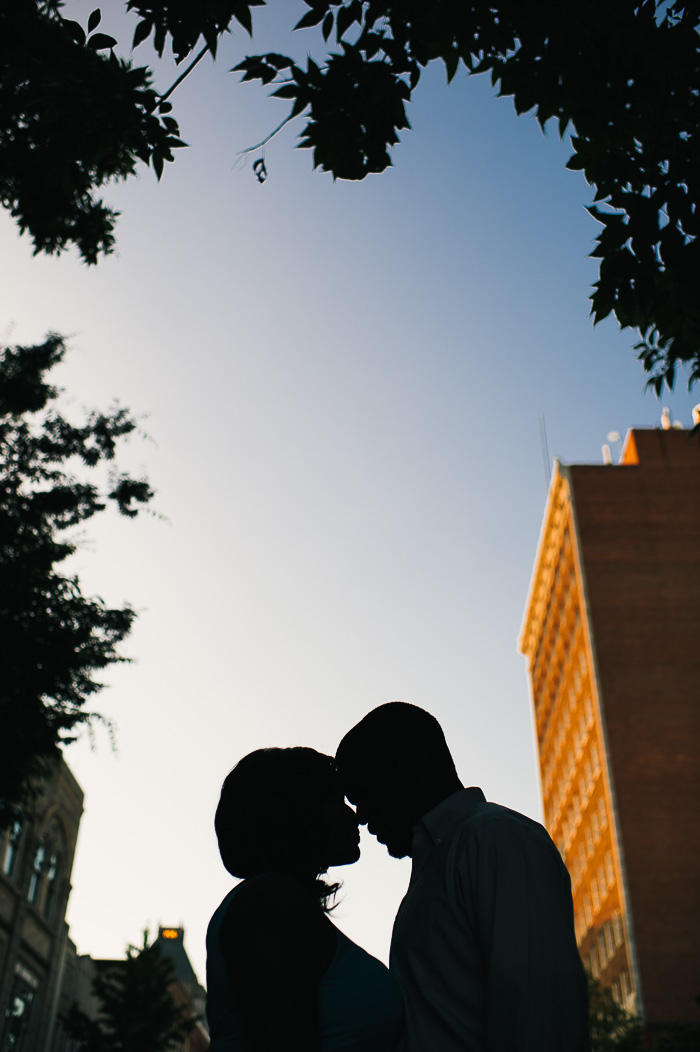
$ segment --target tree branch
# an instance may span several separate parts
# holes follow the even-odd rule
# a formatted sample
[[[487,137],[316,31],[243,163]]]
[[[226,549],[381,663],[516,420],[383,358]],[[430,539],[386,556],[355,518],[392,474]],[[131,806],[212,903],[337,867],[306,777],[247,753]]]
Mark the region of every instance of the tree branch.
[[[259,143],[238,152],[237,156],[240,157],[263,147],[291,120],[293,115],[290,113],[270,134]]]
[[[189,74],[210,49],[208,43],[198,54],[183,73],[179,76],[167,91],[159,97],[159,103],[165,102],[168,98]]]

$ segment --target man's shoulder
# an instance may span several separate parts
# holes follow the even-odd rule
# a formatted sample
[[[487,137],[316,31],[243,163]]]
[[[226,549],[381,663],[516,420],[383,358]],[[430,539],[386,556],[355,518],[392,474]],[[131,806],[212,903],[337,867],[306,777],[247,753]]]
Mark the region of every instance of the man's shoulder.
[[[456,836],[468,838],[472,836],[480,838],[487,836],[500,837],[535,838],[545,843],[552,843],[551,838],[541,823],[519,812],[500,804],[485,801],[477,807],[455,829]]]

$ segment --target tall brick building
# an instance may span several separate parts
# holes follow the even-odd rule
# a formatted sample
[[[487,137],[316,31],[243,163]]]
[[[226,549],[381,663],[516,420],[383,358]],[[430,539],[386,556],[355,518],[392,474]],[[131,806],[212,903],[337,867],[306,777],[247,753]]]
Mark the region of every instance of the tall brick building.
[[[700,447],[681,430],[630,430],[618,465],[555,465],[520,643],[527,658],[531,680],[546,825],[571,873],[577,938],[585,965],[613,990],[615,998],[653,1024],[678,1020],[697,1021],[700,971]]]

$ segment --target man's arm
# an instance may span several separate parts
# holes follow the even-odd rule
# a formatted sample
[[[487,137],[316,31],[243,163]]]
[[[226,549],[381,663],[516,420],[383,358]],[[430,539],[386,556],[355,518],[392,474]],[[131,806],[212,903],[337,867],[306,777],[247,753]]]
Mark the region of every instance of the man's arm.
[[[584,1052],[588,1047],[587,1002],[586,981],[575,940],[569,876],[554,845],[544,831],[504,815],[486,822],[478,837],[475,867],[478,936],[486,973],[487,1005],[487,1032],[490,1052]]]

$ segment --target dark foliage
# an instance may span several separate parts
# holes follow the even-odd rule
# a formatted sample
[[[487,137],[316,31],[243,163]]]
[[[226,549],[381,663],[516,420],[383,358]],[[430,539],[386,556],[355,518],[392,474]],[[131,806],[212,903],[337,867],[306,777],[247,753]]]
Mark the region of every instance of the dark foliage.
[[[637,1017],[615,1002],[611,990],[588,974],[589,1006],[589,1022],[592,1052],[700,1052],[700,1024],[679,1023],[657,1028],[645,1027]]]
[[[442,61],[449,81],[457,72],[488,73],[500,96],[512,96],[517,113],[533,112],[543,128],[553,119],[561,135],[570,132],[573,151],[568,167],[582,171],[595,193],[590,212],[602,225],[593,254],[601,260],[592,300],[594,322],[613,314],[621,327],[638,331],[637,353],[650,384],[659,394],[665,382],[672,387],[679,363],[689,366],[690,383],[700,380],[700,248],[698,244],[700,160],[700,0],[594,0],[578,5],[549,0],[527,3],[516,0],[341,0],[304,0],[308,10],[296,28],[319,27],[329,49],[320,63],[309,57],[305,70],[286,55],[270,54],[248,57],[237,68],[245,79],[272,85],[274,96],[290,100],[290,115],[306,119],[299,145],[313,150],[314,164],[340,178],[357,179],[386,170],[400,132],[409,127],[405,108],[428,62]],[[0,10],[0,196],[40,251],[59,251],[74,242],[88,263],[113,246],[115,215],[93,196],[107,180],[131,175],[139,159],[152,164],[158,175],[180,141],[167,97],[153,93],[150,70],[117,59],[109,49],[111,39],[98,32],[99,11],[89,17],[87,31],[60,16],[60,0],[29,0]],[[133,45],[150,38],[161,57],[169,44],[179,63],[203,46],[184,74],[209,50],[215,56],[219,37],[236,23],[251,31],[252,9],[266,0],[126,0],[126,7],[140,16]],[[254,170],[261,183],[268,174],[262,160]]]
[[[129,948],[125,961],[115,961],[106,969],[98,972],[93,983],[93,991],[99,1005],[97,1018],[92,1019],[74,1005],[65,1023],[68,1036],[77,1042],[78,1052],[163,1052],[180,1047],[194,1024],[186,1005],[175,1006],[170,990],[174,977],[171,963],[163,956],[156,945],[139,950]]]
[[[637,1017],[628,1012],[614,1000],[611,990],[588,974],[589,1006],[589,1022],[592,1052],[646,1052],[644,1028]]]
[[[488,73],[500,96],[512,96],[517,113],[533,111],[543,129],[553,118],[562,137],[569,130],[574,151],[568,168],[581,170],[596,193],[590,211],[602,226],[593,255],[600,258],[600,272],[591,301],[595,323],[612,313],[622,328],[637,329],[641,339],[636,348],[650,384],[659,394],[665,382],[673,387],[677,363],[688,363],[691,383],[700,380],[700,255],[698,202],[700,198],[700,4],[696,1],[620,0],[573,5],[547,0],[533,4],[480,0],[457,5],[448,0],[346,0],[305,0],[309,10],[297,27],[319,25],[327,42],[334,36],[341,51],[330,55],[321,69],[309,59],[307,71],[279,61],[283,56],[256,56],[239,64],[245,78],[274,83],[270,66],[282,71],[286,82],[272,93],[292,100],[295,111],[309,116],[300,145],[314,148],[314,163],[337,176],[356,179],[387,168],[398,131],[408,126],[404,106],[429,61],[442,60],[449,81],[461,67],[469,73]]]
[[[15,809],[29,799],[33,782],[46,771],[46,764],[57,757],[59,744],[73,740],[77,728],[97,717],[84,706],[102,688],[95,675],[112,663],[123,660],[116,648],[129,632],[135,613],[129,606],[110,608],[100,598],[84,596],[76,576],[60,572],[60,564],[77,549],[75,529],[111,504],[131,518],[153,497],[148,482],[112,471],[105,482],[85,480],[102,464],[113,464],[118,445],[137,428],[136,420],[123,408],[91,413],[80,425],[72,424],[55,408],[59,392],[45,376],[65,355],[64,339],[52,334],[39,346],[5,348],[0,353],[0,636],[2,676],[0,686],[0,828],[15,816]]]
[[[172,149],[182,146],[176,121],[167,115],[172,107],[161,102],[151,86],[151,72],[116,57],[111,49],[117,40],[94,30],[100,22],[99,10],[90,15],[87,32],[76,22],[62,18],[57,4],[24,1],[0,5],[0,200],[17,221],[22,232],[30,232],[36,252],[57,253],[74,243],[86,263],[95,263],[99,255],[113,250],[115,214],[96,195],[108,181],[132,176],[139,160],[152,165],[159,178],[165,162],[173,160]]]

